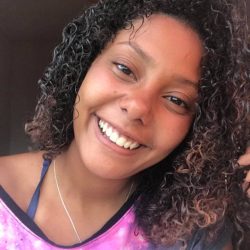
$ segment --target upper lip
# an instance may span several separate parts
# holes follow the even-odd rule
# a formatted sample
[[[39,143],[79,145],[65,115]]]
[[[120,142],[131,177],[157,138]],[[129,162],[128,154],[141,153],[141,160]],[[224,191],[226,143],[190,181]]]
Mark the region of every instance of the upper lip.
[[[117,130],[117,132],[121,135],[123,135],[132,140],[135,141],[141,145],[141,146],[148,147],[148,145],[147,145],[143,142],[142,142],[140,138],[137,138],[139,137],[127,131],[125,131],[117,125],[112,123],[113,122],[108,121],[105,119],[99,116],[97,116],[98,120],[100,119],[105,122],[106,122],[116,130]]]

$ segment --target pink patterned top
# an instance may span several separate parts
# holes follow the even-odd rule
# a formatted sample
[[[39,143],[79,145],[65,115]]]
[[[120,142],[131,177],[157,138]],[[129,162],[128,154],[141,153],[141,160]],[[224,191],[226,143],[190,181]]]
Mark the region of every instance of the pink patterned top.
[[[152,244],[145,239],[141,230],[136,226],[133,199],[128,201],[131,205],[125,204],[112,219],[112,221],[106,224],[99,232],[89,239],[81,243],[70,246],[60,246],[49,240],[27,214],[20,209],[0,185],[0,250],[32,250],[36,249],[43,250],[57,250],[61,249],[78,250],[165,250],[178,250],[182,248],[178,241],[175,245],[170,247],[156,246]],[[226,224],[221,232],[217,240],[209,245],[205,244],[204,237],[206,235],[206,231],[202,230],[197,231],[188,245],[188,250],[222,250],[231,238],[231,227]]]
[[[32,222],[28,223],[23,223],[23,220],[29,220],[30,218],[25,218],[25,212],[20,219],[18,218],[16,213],[20,213],[16,207],[14,212],[8,206],[1,198],[0,203],[0,249],[10,249],[31,250],[35,249],[50,250],[61,249],[88,250],[120,250],[133,250],[148,249],[149,244],[142,235],[142,233],[137,230],[135,224],[135,217],[132,205],[115,224],[103,233],[91,240],[81,244],[77,244],[70,247],[56,245],[56,244],[37,235],[32,229]]]
[[[31,200],[27,213],[22,210],[0,185],[0,250],[32,250],[36,249],[43,250],[69,249],[74,250],[165,250],[177,250],[181,249],[181,245],[179,241],[174,245],[169,247],[163,246],[156,246],[151,243],[143,236],[143,232],[137,225],[135,215],[135,202],[138,195],[133,194],[128,200],[112,218],[96,233],[88,239],[80,243],[70,246],[62,246],[55,243],[50,240],[33,221],[39,199],[40,187],[42,183],[51,162],[44,160],[40,181]],[[201,229],[196,232],[188,243],[188,250],[221,250],[229,242],[231,235],[231,231],[227,224],[225,224],[223,229],[220,233],[220,237],[215,241],[210,244],[206,244],[205,238],[206,234],[206,229]]]

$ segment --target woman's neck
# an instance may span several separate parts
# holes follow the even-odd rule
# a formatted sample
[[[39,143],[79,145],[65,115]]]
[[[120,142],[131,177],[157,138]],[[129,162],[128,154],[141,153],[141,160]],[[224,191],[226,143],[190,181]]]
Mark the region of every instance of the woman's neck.
[[[64,191],[65,195],[69,195],[73,193],[75,197],[78,196],[80,200],[96,203],[97,202],[107,202],[108,200],[114,202],[123,203],[127,199],[126,197],[131,190],[132,180],[128,178],[120,179],[113,179],[103,178],[91,172],[88,167],[84,165],[84,160],[80,156],[78,152],[74,142],[73,142],[66,151],[57,157],[52,164],[56,164],[58,178]],[[100,162],[100,168],[102,167]]]

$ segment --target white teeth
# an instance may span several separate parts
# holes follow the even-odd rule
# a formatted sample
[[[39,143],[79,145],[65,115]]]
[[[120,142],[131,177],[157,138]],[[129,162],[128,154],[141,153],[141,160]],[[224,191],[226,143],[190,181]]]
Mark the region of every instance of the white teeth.
[[[109,138],[112,133],[112,128],[110,127],[108,127],[106,131],[106,134]]]
[[[132,143],[131,141],[127,141],[125,142],[123,147],[127,149],[128,148],[129,148]]]
[[[137,142],[133,142],[130,146],[130,148],[129,146],[130,150],[137,148],[139,145]]]
[[[115,131],[110,135],[109,139],[110,137],[110,140],[116,143],[117,139],[119,138],[119,134]]]
[[[122,136],[114,129],[107,123],[101,120],[99,122],[99,126],[101,130],[111,141],[117,145],[126,149],[132,150],[139,147],[140,145],[140,144],[134,141],[132,141],[124,136]]]
[[[123,147],[126,141],[126,138],[122,136],[120,137],[116,140],[116,144],[119,146]]]
[[[104,123],[101,119],[99,122],[100,129],[101,128],[103,128]]]
[[[104,125],[102,129],[104,133],[107,129],[108,125],[107,123],[104,123]]]

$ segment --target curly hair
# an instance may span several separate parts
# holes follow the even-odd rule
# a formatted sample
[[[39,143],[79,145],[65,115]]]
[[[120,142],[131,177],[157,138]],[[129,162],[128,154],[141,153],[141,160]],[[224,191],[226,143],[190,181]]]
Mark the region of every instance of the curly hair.
[[[91,64],[104,48],[116,35],[119,30],[133,28],[133,21],[139,18],[143,20],[156,12],[173,16],[191,26],[201,37],[205,51],[201,67],[201,74],[198,109],[190,132],[181,145],[168,157],[156,165],[138,174],[138,183],[137,190],[141,195],[140,201],[136,205],[136,215],[139,226],[143,228],[146,236],[155,243],[170,245],[180,240],[186,244],[193,232],[199,228],[207,228],[211,239],[216,235],[222,226],[226,216],[230,218],[234,227],[234,245],[238,250],[242,243],[246,232],[250,230],[250,202],[241,186],[243,176],[237,165],[237,158],[243,153],[250,138],[248,122],[250,90],[248,63],[249,63],[248,32],[246,23],[245,2],[241,0],[100,0],[97,4],[89,8],[80,16],[67,25],[63,32],[63,41],[55,48],[52,62],[46,70],[39,82],[41,93],[33,119],[26,124],[26,132],[38,148],[45,151],[45,157],[52,158],[67,149],[74,137],[73,124],[73,112],[79,88]]]

